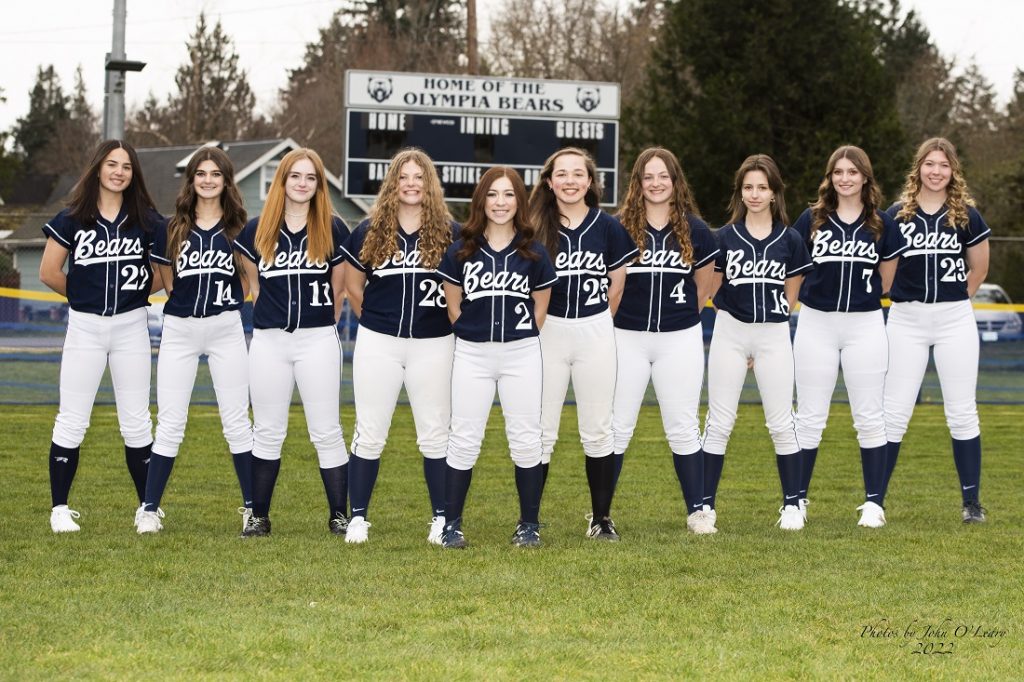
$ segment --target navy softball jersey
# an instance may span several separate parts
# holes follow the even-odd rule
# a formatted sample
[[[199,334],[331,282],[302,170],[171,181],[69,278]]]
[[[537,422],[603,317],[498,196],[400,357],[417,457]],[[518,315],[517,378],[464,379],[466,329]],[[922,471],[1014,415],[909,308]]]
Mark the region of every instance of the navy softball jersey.
[[[123,207],[115,219],[109,222],[100,215],[92,224],[84,225],[69,215],[68,209],[63,210],[41,228],[44,233],[69,251],[67,270],[67,296],[71,308],[79,312],[110,316],[147,306],[150,291],[151,273],[149,256],[155,232],[163,222],[162,216],[152,210],[146,217],[147,226],[128,223],[127,211]]]
[[[795,230],[776,223],[766,239],[754,239],[742,222],[722,227],[716,234],[720,251],[716,259],[715,270],[723,273],[723,282],[714,299],[715,308],[727,311],[735,318],[745,323],[784,322],[789,319],[789,309],[785,294],[785,279],[804,273],[813,267],[808,251],[801,237]]]
[[[500,251],[495,251],[480,237],[481,246],[470,260],[461,263],[456,256],[464,241],[459,239],[448,250],[437,271],[444,279],[462,288],[463,296],[460,315],[453,327],[456,337],[467,341],[478,342],[510,342],[539,335],[534,315],[533,292],[553,287],[558,279],[545,249],[535,242],[530,249],[540,257],[534,261],[524,258],[516,249],[518,238]]]
[[[178,317],[207,317],[242,308],[243,297],[240,273],[236,269],[232,243],[225,234],[223,226],[219,223],[208,229],[203,229],[194,224],[180,247],[177,262],[173,264],[174,276],[172,291],[164,308],[166,314]],[[167,224],[156,231],[151,259],[161,265],[172,265],[168,245]]]
[[[863,213],[853,224],[844,223],[834,211],[810,238],[813,217],[811,209],[806,209],[792,226],[800,235],[810,250],[814,268],[807,273],[800,292],[800,304],[824,312],[866,312],[881,309],[881,281],[878,269],[881,252],[887,243],[892,244],[896,224],[885,212],[876,211],[882,223],[882,232],[878,241],[868,227]]]
[[[678,241],[670,225],[659,231],[647,224],[644,247],[639,259],[627,265],[624,293],[614,319],[614,325],[619,328],[638,331],[661,332],[677,331],[695,326],[700,323],[700,311],[696,300],[697,290],[693,275],[695,271],[713,261],[719,252],[715,239],[707,225],[699,218],[687,215],[694,263],[686,263],[682,258]]]
[[[307,257],[307,231],[305,227],[293,234],[282,224],[274,260],[270,263],[262,262],[254,244],[258,218],[249,221],[233,244],[246,258],[258,265],[259,275],[259,294],[254,307],[254,327],[258,329],[282,329],[291,333],[300,328],[313,328],[334,325],[334,294],[331,282],[331,269],[342,265],[344,259],[341,245],[349,234],[348,228],[337,216],[332,219],[333,250],[328,262],[311,262]]]
[[[929,303],[968,300],[966,249],[987,240],[992,232],[976,209],[968,206],[968,223],[964,229],[957,229],[947,223],[948,210],[945,206],[934,215],[926,214],[919,206],[913,217],[905,221],[897,216],[902,206],[897,202],[886,211],[898,225],[891,249],[883,258],[900,257],[890,295],[892,302],[915,301]]]
[[[560,227],[558,236],[559,246],[554,265],[558,280],[552,291],[548,315],[565,318],[580,318],[592,316],[608,309],[607,290],[607,273],[618,268],[638,254],[638,250],[628,233],[618,220],[597,208],[591,208],[583,222],[575,229]]]
[[[397,239],[398,252],[378,268],[362,263],[360,256],[370,225],[369,220],[364,220],[355,229],[342,247],[346,260],[353,266],[365,274],[367,279],[364,295],[360,324],[373,331],[401,338],[434,338],[452,334],[443,292],[442,280],[435,270],[423,266],[419,249],[420,231],[409,234],[399,227]],[[452,242],[456,239],[459,227],[452,223]]]

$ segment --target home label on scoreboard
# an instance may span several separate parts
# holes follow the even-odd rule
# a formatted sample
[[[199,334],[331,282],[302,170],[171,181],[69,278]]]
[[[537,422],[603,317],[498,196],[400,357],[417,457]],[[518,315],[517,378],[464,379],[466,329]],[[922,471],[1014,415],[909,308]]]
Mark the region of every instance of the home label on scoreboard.
[[[603,204],[616,204],[617,189],[619,88],[616,84],[477,77],[473,76],[350,71],[346,73],[346,135],[344,184],[346,196],[374,199],[393,155],[404,147],[420,147],[435,161],[448,200],[468,201],[479,177],[492,165],[507,165],[517,169],[529,188],[537,181],[544,162],[553,151],[570,146],[586,149],[595,160],[604,190]]]

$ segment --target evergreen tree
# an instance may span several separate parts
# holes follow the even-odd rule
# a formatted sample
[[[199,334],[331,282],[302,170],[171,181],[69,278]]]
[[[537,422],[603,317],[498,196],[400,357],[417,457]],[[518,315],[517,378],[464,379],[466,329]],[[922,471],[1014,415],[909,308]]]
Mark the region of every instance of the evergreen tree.
[[[51,136],[36,157],[35,168],[41,172],[54,175],[78,173],[88,162],[100,137],[99,118],[88,102],[86,88],[81,65],[76,69],[74,93],[68,98],[68,116],[56,123]]]
[[[70,117],[69,98],[65,95],[59,77],[53,65],[38,68],[36,82],[30,92],[29,110],[26,116],[18,119],[13,129],[12,137],[17,150],[24,159],[25,170],[32,172],[39,170],[39,155],[57,131],[58,125]]]

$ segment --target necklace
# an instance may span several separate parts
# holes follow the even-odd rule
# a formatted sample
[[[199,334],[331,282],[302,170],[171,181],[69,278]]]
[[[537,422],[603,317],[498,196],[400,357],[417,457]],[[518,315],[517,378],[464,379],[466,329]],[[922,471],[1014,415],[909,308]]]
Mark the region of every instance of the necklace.
[[[297,217],[304,218],[308,216],[308,212],[302,213],[290,213],[284,210],[284,214],[289,217]]]

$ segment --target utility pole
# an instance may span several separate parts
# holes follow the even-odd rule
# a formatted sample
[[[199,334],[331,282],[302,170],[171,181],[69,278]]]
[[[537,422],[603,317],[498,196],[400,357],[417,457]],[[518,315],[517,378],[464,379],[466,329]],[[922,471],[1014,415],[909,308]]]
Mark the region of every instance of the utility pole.
[[[478,44],[477,33],[477,21],[476,0],[467,0],[467,63],[468,74],[473,75],[479,75],[479,70]]]
[[[127,71],[140,71],[146,66],[144,62],[126,60],[125,49],[126,0],[114,0],[113,19],[113,35],[111,52],[107,53],[105,67],[106,72],[104,98],[103,135],[104,139],[120,139],[124,137],[125,115],[125,76]]]

